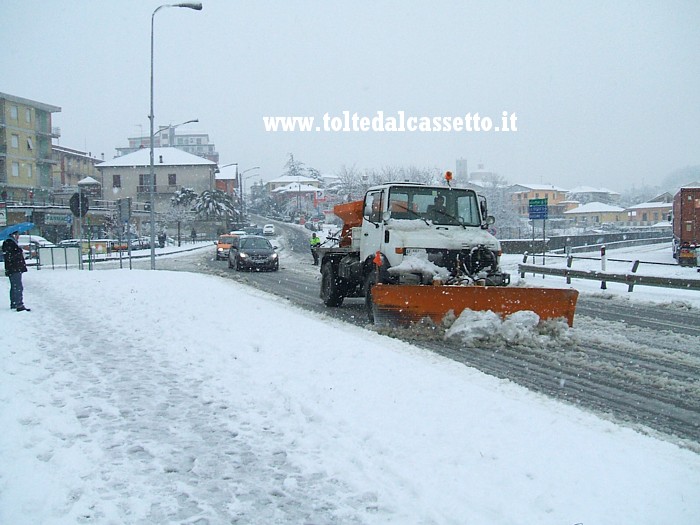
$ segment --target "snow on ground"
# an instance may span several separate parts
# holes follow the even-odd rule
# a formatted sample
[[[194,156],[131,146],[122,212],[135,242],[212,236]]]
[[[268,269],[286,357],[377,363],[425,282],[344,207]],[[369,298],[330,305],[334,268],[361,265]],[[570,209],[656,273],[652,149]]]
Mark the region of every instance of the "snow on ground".
[[[257,524],[285,523],[510,524],[696,524],[700,515],[700,456],[484,374],[399,341],[306,312],[280,300],[223,278],[180,272],[117,269],[100,271],[31,271],[25,274],[25,299],[32,313],[0,310],[0,324],[5,335],[0,364],[0,523]],[[628,297],[646,301],[649,292],[640,286]],[[0,296],[8,297],[7,279],[0,286]],[[565,280],[547,276],[547,287]],[[530,324],[526,314],[519,324]]]

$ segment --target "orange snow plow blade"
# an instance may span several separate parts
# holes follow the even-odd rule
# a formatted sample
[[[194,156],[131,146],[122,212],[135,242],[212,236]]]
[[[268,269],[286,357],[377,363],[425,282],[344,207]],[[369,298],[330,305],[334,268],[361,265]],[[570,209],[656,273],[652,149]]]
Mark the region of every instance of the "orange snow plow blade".
[[[572,326],[579,291],[572,289],[522,288],[512,287],[456,286],[394,285],[377,284],[372,289],[373,312],[376,325],[408,324],[428,317],[439,324],[447,313],[452,310],[457,317],[466,309],[481,311],[491,310],[503,318],[515,312],[527,310],[535,312],[543,320],[563,318]]]

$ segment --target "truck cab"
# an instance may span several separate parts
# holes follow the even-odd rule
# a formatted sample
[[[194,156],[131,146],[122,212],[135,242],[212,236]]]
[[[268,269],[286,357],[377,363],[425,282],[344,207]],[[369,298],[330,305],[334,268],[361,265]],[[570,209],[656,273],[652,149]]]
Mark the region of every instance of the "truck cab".
[[[446,270],[450,275],[442,273],[441,278],[468,277],[486,279],[493,285],[503,285],[508,283],[508,276],[498,271],[501,248],[499,241],[487,231],[494,219],[488,215],[485,201],[470,189],[403,183],[394,183],[371,188],[365,195],[361,230],[359,259],[366,264],[380,252],[386,270],[384,277],[389,282],[419,284],[430,284],[425,282],[426,269],[433,265]],[[406,271],[400,269],[403,262]],[[410,264],[404,264],[410,259]]]

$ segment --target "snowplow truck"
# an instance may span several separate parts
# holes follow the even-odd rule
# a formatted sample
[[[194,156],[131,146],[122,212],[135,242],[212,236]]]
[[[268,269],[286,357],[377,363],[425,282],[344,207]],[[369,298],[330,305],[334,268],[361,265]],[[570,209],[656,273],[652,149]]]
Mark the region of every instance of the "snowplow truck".
[[[511,276],[500,269],[501,246],[499,241],[488,231],[495,219],[488,215],[486,199],[470,189],[402,182],[384,184],[370,188],[362,200],[334,206],[334,213],[344,222],[338,238],[330,238],[319,248],[321,279],[320,297],[327,307],[339,307],[346,297],[364,297],[369,321],[381,325],[403,325],[429,318],[439,324],[450,311],[457,316],[465,309],[493,311],[503,317],[520,310],[533,310],[542,320],[563,317],[571,327],[578,294],[576,290],[515,287],[508,287]]]

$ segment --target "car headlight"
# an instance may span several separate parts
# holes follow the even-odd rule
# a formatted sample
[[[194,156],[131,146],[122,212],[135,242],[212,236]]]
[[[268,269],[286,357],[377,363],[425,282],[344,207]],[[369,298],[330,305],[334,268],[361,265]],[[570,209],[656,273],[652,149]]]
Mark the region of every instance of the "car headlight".
[[[274,260],[278,258],[278,254],[277,253],[273,253],[270,257],[270,259]]]
[[[217,248],[218,253],[219,252],[223,252],[225,250],[222,248]]]
[[[248,254],[243,252],[239,252],[239,257],[244,259],[248,257]]]

